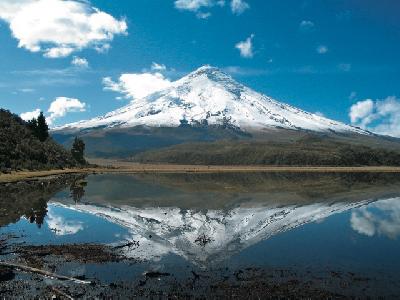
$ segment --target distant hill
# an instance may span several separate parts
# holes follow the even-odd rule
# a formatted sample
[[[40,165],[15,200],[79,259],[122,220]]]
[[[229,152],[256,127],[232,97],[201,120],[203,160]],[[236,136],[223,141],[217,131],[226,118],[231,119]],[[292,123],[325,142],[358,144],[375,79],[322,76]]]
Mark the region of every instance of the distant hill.
[[[42,142],[37,138],[26,122],[16,115],[4,109],[0,109],[0,172],[5,172],[15,170],[35,170],[57,168],[74,167],[76,163],[69,152],[60,145],[55,142],[51,137]]]
[[[307,166],[400,166],[400,151],[390,150],[377,147],[373,148],[362,145],[335,140],[331,138],[322,138],[314,136],[307,136],[293,142],[256,141],[252,140],[243,141],[219,141],[208,143],[188,143],[155,150],[148,151],[134,155],[131,159],[138,162],[145,163],[165,163],[211,165],[284,165]]]

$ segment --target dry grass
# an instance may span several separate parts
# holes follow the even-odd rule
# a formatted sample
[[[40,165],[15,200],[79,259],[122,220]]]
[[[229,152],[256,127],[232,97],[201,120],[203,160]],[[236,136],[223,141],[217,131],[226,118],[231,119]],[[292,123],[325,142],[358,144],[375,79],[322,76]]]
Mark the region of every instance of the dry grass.
[[[121,161],[100,159],[102,160],[91,160],[91,163],[95,163],[99,167],[94,167],[71,169],[57,170],[35,171],[25,171],[13,172],[9,174],[0,174],[0,183],[6,183],[27,180],[34,180],[34,179],[65,174],[116,173],[205,173],[224,173],[255,172],[291,172],[304,173],[308,172],[321,173],[353,173],[363,172],[400,173],[400,167],[389,167],[391,166],[379,167],[317,167],[275,166],[217,166],[195,165],[150,164],[143,164]]]

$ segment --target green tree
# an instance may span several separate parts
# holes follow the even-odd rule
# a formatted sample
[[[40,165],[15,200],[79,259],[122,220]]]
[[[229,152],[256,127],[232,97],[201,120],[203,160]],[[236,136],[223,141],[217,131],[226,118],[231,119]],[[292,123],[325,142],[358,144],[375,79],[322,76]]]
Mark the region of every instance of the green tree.
[[[37,131],[36,135],[41,142],[44,142],[49,136],[49,128],[47,124],[46,120],[43,114],[43,112],[41,112],[37,119]]]
[[[37,128],[38,130],[37,120],[38,119],[34,118],[33,119],[28,121],[27,123],[28,127],[37,138]]]
[[[73,157],[78,163],[82,164],[86,164],[86,161],[84,157],[85,145],[84,141],[81,139],[77,137],[76,136],[74,142],[72,146],[71,153]]]

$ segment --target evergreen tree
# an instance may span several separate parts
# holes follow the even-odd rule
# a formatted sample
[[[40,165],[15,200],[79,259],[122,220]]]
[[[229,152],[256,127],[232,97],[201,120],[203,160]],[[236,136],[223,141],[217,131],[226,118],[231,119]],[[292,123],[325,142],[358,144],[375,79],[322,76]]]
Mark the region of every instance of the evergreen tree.
[[[71,150],[71,153],[73,157],[78,163],[82,164],[86,164],[86,161],[84,157],[85,145],[84,141],[81,139],[77,137],[76,136]]]
[[[43,114],[43,112],[41,112],[37,119],[37,136],[40,141],[43,142],[49,137],[49,132],[48,134],[49,128],[45,118]]]
[[[37,131],[38,127],[37,123],[37,119],[35,118],[33,118],[33,119],[27,122],[28,127],[36,137],[38,136]]]

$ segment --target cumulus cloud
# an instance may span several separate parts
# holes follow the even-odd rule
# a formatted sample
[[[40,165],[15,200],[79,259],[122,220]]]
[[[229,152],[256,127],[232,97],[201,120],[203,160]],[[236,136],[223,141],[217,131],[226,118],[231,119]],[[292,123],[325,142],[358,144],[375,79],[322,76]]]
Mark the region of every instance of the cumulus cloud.
[[[65,57],[86,48],[92,48],[100,52],[109,49],[110,43],[113,39],[115,35],[127,33],[127,25],[124,19],[118,20],[108,14],[90,5],[88,1],[68,0],[2,0],[0,3],[0,19],[8,23],[13,36],[18,40],[18,47],[26,49],[32,52],[42,52],[45,57],[52,58]]]
[[[364,235],[371,237],[375,235],[376,231],[374,222],[374,218],[372,214],[365,210],[361,210],[363,211],[356,212],[352,212],[350,221],[351,223],[351,227],[357,232]]]
[[[231,6],[231,10],[233,14],[239,15],[243,13],[245,11],[250,8],[249,4],[246,2],[242,0],[232,0],[230,6]]]
[[[86,103],[82,102],[78,99],[65,97],[57,97],[50,105],[47,111],[47,124],[51,125],[59,118],[64,117],[67,113],[74,112],[85,112],[87,107]],[[27,121],[38,117],[41,111],[42,110],[38,108],[33,111],[29,112],[22,113],[20,116],[23,120]]]
[[[87,68],[89,67],[89,63],[87,59],[83,58],[81,58],[76,56],[74,57],[73,58],[71,62],[72,65],[80,68]]]
[[[240,55],[245,58],[251,58],[254,56],[253,49],[253,44],[252,42],[255,35],[253,34],[252,33],[250,37],[249,37],[244,41],[242,41],[236,44],[235,47],[237,49],[240,51]]]
[[[324,45],[319,45],[321,46],[318,46],[316,50],[318,52],[316,53],[322,54],[326,54],[328,51],[328,47]]]
[[[313,30],[315,26],[315,25],[312,21],[304,20],[302,21],[301,22],[299,26],[300,30],[300,31],[304,32],[308,32]]]
[[[180,10],[185,10],[190,11],[196,13],[196,16],[201,19],[205,19],[211,16],[211,13],[202,11],[202,9],[209,8],[217,5],[221,7],[225,5],[225,1],[223,0],[215,1],[217,0],[176,0],[174,3],[176,8]]]
[[[350,222],[352,229],[360,234],[368,236],[382,235],[391,239],[395,239],[400,236],[400,198],[393,198],[395,199],[382,200],[365,207],[352,212]]]
[[[62,97],[58,97],[51,103],[48,112],[50,114],[47,120],[50,125],[57,119],[65,116],[67,113],[72,112],[85,112],[86,110],[86,103],[84,103],[77,99],[73,98]]]
[[[151,70],[154,71],[165,71],[167,69],[165,65],[163,64],[159,64],[155,62],[153,62],[151,66]]]
[[[369,118],[373,117],[374,103],[371,99],[367,99],[367,100],[360,101],[355,104],[351,106],[349,116],[352,123],[361,123],[362,127],[374,120]]]
[[[379,100],[366,99],[358,102],[351,106],[349,113],[350,119],[353,125],[359,126],[363,128],[379,134],[388,135],[396,137],[400,137],[400,100],[394,96],[390,96],[385,99]]]
[[[40,109],[35,109],[34,111],[22,113],[20,116],[23,120],[28,121],[38,117],[41,111]]]
[[[215,5],[215,1],[213,0],[176,0],[175,3],[175,7],[178,9],[183,10],[187,10],[196,12],[200,9],[204,7],[210,7]]]
[[[205,19],[211,16],[211,12],[203,10],[209,10],[213,7],[224,7],[226,3],[226,0],[175,0],[174,4],[177,9],[182,10],[190,11],[196,13],[197,18]],[[246,1],[242,0],[230,0],[230,8],[233,14],[238,15],[242,14],[245,11],[251,7]]]
[[[139,99],[158,91],[167,88],[171,85],[171,81],[163,76],[161,73],[155,72],[157,73],[140,73],[122,74],[117,82],[113,81],[110,77],[103,78],[104,89],[113,91],[118,92],[124,94],[127,98],[134,99]]]
[[[59,215],[56,214],[50,206],[48,209],[47,217],[46,221],[48,228],[54,231],[56,235],[62,236],[65,235],[71,235],[75,234],[84,229],[83,223],[79,221],[71,220],[66,220],[63,216]]]

